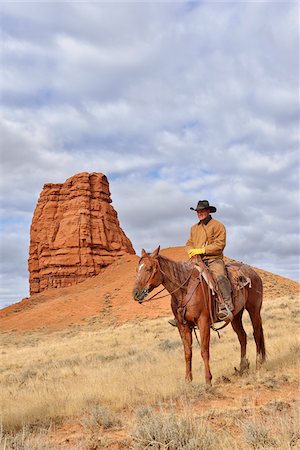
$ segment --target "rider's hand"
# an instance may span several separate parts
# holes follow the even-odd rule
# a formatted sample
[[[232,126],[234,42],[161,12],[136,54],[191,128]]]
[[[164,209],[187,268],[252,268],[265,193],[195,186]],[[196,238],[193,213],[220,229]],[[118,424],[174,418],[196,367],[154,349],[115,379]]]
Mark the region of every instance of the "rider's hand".
[[[192,249],[188,251],[188,254],[189,258],[193,258],[192,257],[197,255],[201,255],[205,254],[205,248],[195,248],[197,249]]]

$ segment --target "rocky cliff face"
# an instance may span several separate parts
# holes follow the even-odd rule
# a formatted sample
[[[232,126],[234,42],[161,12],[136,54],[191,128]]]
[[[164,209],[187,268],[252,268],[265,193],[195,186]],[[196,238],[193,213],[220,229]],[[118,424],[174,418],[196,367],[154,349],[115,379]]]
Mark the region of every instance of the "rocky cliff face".
[[[120,227],[117,213],[111,205],[109,186],[106,176],[101,173],[80,173],[69,178],[62,184],[45,184],[41,193],[34,213],[30,233],[30,245],[28,266],[30,275],[30,295],[38,293],[46,289],[69,286],[80,282],[91,276],[99,274],[101,270],[126,253],[134,254],[135,252],[130,241]]]

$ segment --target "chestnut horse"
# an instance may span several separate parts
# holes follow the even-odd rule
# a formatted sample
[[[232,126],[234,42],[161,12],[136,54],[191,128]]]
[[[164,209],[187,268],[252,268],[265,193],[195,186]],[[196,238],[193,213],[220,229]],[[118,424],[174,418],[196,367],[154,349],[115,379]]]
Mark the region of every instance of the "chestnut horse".
[[[178,323],[178,329],[183,343],[186,366],[186,381],[192,381],[192,329],[197,326],[200,331],[201,353],[204,362],[205,376],[206,383],[211,384],[212,375],[210,371],[209,362],[210,329],[213,324],[207,301],[210,297],[209,287],[203,278],[197,287],[186,305],[185,321],[178,310],[186,297],[188,283],[193,271],[197,270],[191,262],[179,262],[171,260],[159,254],[160,246],[150,254],[143,249],[137,270],[137,274],[133,294],[134,300],[143,303],[149,293],[161,283],[171,296],[171,305],[173,313]],[[264,338],[260,311],[262,304],[262,280],[250,266],[247,266],[247,275],[251,281],[250,285],[245,287],[244,303],[239,306],[235,305],[234,317],[231,323],[233,329],[238,336],[241,352],[240,369],[241,373],[250,367],[246,354],[247,336],[242,323],[242,317],[244,309],[248,311],[252,323],[254,337],[256,345],[256,365],[258,369],[266,357]]]

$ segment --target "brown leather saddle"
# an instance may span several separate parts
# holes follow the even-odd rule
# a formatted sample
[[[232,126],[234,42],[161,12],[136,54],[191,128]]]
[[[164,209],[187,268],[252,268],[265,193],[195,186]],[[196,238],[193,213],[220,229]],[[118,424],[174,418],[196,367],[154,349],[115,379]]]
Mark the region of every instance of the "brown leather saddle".
[[[214,323],[220,321],[217,316],[219,305],[224,306],[224,302],[217,283],[208,267],[201,261],[194,265],[196,270],[192,275],[184,301],[179,308],[183,321],[185,316],[186,307],[198,286],[204,279],[208,286],[210,291],[209,297],[207,300],[208,308],[210,308],[210,312]],[[247,268],[248,266],[240,262],[232,262],[225,265],[228,278],[230,282],[232,301],[235,309],[240,309],[240,305],[245,303],[245,287],[248,286],[251,288],[251,280],[247,275]]]

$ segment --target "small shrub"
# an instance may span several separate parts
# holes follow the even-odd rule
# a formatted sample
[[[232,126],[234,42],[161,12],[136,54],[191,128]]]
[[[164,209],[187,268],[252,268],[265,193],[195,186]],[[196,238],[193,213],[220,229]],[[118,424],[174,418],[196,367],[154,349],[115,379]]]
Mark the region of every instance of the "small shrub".
[[[22,430],[16,433],[11,433],[7,434],[1,433],[0,444],[0,449],[13,450],[56,450],[56,446],[47,439],[48,430],[44,429],[37,431],[32,432],[29,426],[23,426]]]
[[[182,391],[180,396],[184,398],[185,400],[189,402],[193,401],[197,401],[205,399],[211,399],[220,398],[224,397],[217,391],[216,387],[201,383],[193,383],[189,384],[185,384]]]
[[[280,411],[278,412],[289,410],[291,407],[290,403],[285,401],[279,400],[273,399],[275,400],[272,400],[265,405],[265,409],[271,411]]]
[[[205,424],[190,415],[182,415],[178,416],[174,414],[160,413],[153,412],[150,408],[142,410],[141,407],[136,413],[136,423],[132,434],[133,442],[133,447],[135,450],[149,448],[156,450],[162,449],[169,450],[214,450],[214,434],[209,430]]]
[[[277,387],[279,383],[278,377],[276,380],[275,376],[269,376],[264,379],[265,380],[260,381],[260,385],[261,384],[269,389],[273,389]]]
[[[247,444],[249,444],[252,448],[257,449],[265,449],[276,446],[276,441],[270,434],[270,428],[264,423],[256,421],[252,419],[243,423],[242,429],[243,429],[244,438]]]
[[[81,424],[85,427],[89,429],[97,428],[100,426],[105,429],[114,428],[118,428],[122,426],[122,423],[119,417],[107,409],[102,407],[99,405],[94,405],[89,409],[88,414],[81,419]]]
[[[135,410],[135,417],[140,420],[141,419],[145,419],[143,418],[150,417],[153,413],[154,415],[154,411],[153,408],[146,406],[142,406],[144,407],[140,407]]]

